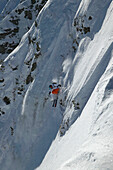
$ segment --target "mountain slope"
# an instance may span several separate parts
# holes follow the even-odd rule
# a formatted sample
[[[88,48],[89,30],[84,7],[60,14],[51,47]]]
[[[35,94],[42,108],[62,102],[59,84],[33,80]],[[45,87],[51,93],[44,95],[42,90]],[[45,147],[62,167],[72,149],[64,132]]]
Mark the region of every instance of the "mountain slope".
[[[0,15],[1,13],[2,12],[4,8],[7,3],[7,0],[2,1],[4,0],[0,1]]]
[[[1,116],[0,123],[0,136],[1,140],[0,145],[0,151],[1,155],[0,166],[2,170],[10,169],[25,170],[30,170],[34,169],[41,170],[55,170],[66,170],[107,169],[112,170],[113,165],[112,160],[112,154],[113,150],[112,141],[112,109],[113,105],[112,100],[112,51],[113,47],[112,14],[113,4],[112,0],[104,1],[82,0],[70,0],[49,0],[42,9],[33,25],[27,33],[22,37],[21,41],[17,47],[4,61],[1,66],[0,79],[0,112]],[[58,104],[56,108],[52,107],[51,99],[48,95],[49,85],[53,80],[62,85],[61,92],[59,96]],[[80,109],[76,110],[76,102],[79,102]]]
[[[6,0],[4,1],[2,0],[1,3],[0,7],[1,5],[1,11],[0,9],[1,13],[0,17],[3,18],[6,16],[8,15],[6,14],[8,14],[21,2],[23,1],[18,0],[14,1],[10,0]]]
[[[0,53],[1,55],[0,60],[1,62],[16,48],[20,41],[23,35],[29,30],[36,18],[38,14],[47,1],[48,0],[42,0],[37,2],[36,0],[30,0],[22,1],[18,0],[14,2],[12,1],[8,1],[6,8],[8,11],[8,12],[4,9],[4,14],[5,12],[6,17],[4,17],[0,23]],[[35,22],[36,27],[37,27],[37,23]],[[9,15],[6,15],[7,13]]]
[[[64,128],[67,128],[66,125],[67,120],[69,119],[69,124],[70,124],[77,120],[74,124],[68,131],[61,141],[58,134],[55,141],[51,147],[44,160],[41,166],[36,169],[43,170],[50,170],[54,165],[54,169],[59,169],[60,165],[63,165],[60,169],[64,170],[71,169],[71,170],[78,169],[92,169],[105,169],[107,168],[112,169],[113,165],[112,160],[112,154],[113,148],[111,136],[112,130],[112,98],[111,100],[112,92],[112,67],[109,65],[112,65],[113,34],[112,30],[111,19],[113,14],[112,12],[113,4],[112,2],[109,8],[104,19],[102,26],[97,34],[95,35],[93,41],[87,37],[81,41],[77,52],[71,66],[69,71],[66,77],[67,82],[70,81],[70,85],[69,89],[68,98],[67,108],[64,114],[65,115],[63,123],[61,127],[60,132],[64,133]],[[73,99],[80,102],[80,107],[82,108],[78,112],[73,109],[72,104]],[[106,77],[106,73],[109,69],[110,76]],[[103,99],[104,97],[107,103],[104,103]],[[109,91],[105,96],[106,90]],[[65,61],[64,68],[67,63]],[[103,83],[105,87],[101,87]],[[108,90],[107,86],[111,88]],[[79,17],[81,21],[81,16],[79,16]],[[96,20],[98,21],[96,24],[101,21]],[[106,78],[108,81],[105,82]],[[94,29],[96,31],[93,27],[91,31]],[[64,164],[65,160],[67,162]]]

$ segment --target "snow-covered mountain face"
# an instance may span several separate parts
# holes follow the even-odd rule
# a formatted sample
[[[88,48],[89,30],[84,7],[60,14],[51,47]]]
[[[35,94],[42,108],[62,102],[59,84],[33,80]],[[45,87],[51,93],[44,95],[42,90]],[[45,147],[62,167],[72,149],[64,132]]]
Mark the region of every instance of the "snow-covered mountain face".
[[[14,1],[10,0],[1,0],[0,3],[0,10],[1,18],[3,18],[7,15],[15,8],[16,8],[17,5],[21,2],[23,1],[17,0]],[[22,0],[24,1],[26,0]]]
[[[0,62],[2,62],[18,45],[22,36],[29,30],[33,23],[35,21],[35,24],[37,24],[35,20],[40,11],[43,7],[47,1],[47,0],[25,0],[9,0],[6,4],[1,2],[1,9],[2,11],[0,17],[1,18],[0,25]],[[5,7],[3,6],[5,5]]]
[[[33,25],[26,25],[31,27],[25,35],[20,24],[18,27],[20,31],[19,38],[24,34],[18,46],[9,54],[7,58],[2,62],[0,70],[0,159],[0,166],[1,170],[31,170],[35,169],[40,170],[98,170],[113,170],[113,164],[113,116],[112,112],[113,108],[113,68],[113,24],[112,20],[113,16],[113,1],[111,0],[63,0],[48,0],[47,2],[43,0],[35,2],[45,4],[35,20],[34,18],[30,24],[34,21]],[[61,85],[57,103],[57,107],[52,107],[51,96],[48,95],[49,91],[49,86],[52,82],[56,82]],[[34,7],[35,1],[22,1],[18,1],[18,6],[12,12],[19,13],[20,6],[27,9],[28,4],[32,2]],[[2,20],[0,25],[5,25],[6,21],[8,22],[9,14]],[[20,14],[25,17],[25,10]],[[1,41],[7,42],[5,36]],[[20,22],[28,22],[22,19]],[[11,26],[12,29],[16,28]]]

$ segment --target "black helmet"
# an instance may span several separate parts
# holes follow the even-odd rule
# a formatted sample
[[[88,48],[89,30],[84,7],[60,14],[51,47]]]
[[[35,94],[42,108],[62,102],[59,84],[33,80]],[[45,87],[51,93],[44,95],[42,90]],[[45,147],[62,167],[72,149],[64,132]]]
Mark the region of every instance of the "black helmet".
[[[49,88],[52,89],[54,87],[51,85],[49,85]]]

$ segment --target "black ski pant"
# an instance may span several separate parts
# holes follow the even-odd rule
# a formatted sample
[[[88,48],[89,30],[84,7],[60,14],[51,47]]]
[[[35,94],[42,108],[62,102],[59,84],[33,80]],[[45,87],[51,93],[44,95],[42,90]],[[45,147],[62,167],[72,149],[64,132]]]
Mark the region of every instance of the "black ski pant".
[[[56,107],[57,105],[57,99],[54,99],[53,101],[53,105],[51,106]]]

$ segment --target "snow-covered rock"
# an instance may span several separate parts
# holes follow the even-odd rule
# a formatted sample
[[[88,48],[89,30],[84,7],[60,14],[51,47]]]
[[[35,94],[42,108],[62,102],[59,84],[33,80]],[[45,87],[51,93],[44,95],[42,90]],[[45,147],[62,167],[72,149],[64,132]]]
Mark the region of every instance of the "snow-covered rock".
[[[28,32],[34,21],[34,23],[37,28],[37,23],[35,20],[38,14],[43,7],[47,1],[48,0],[42,0],[38,1],[34,0],[23,0],[25,1],[15,0],[17,1],[9,0],[1,15],[3,18],[0,22],[0,55],[1,53],[0,62],[1,62],[17,47],[23,35],[27,32]]]

